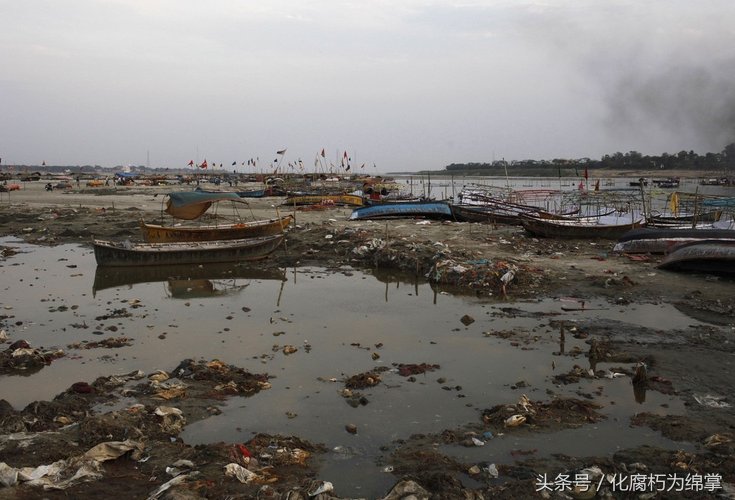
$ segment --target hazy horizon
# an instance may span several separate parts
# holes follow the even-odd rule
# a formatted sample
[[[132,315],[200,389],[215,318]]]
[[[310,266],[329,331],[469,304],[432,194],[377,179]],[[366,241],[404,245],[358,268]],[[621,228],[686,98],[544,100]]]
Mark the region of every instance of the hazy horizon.
[[[647,156],[693,150],[698,153],[719,152],[735,140],[735,3],[727,0],[635,2],[631,0],[541,0],[346,2],[276,0],[268,2],[221,0],[207,4],[188,0],[71,0],[61,2],[0,0],[3,28],[0,32],[0,54],[4,62],[0,85],[4,113],[0,128],[0,165],[147,165],[151,167],[183,168],[192,160],[252,172],[246,161],[258,158],[257,168],[265,168],[280,156],[282,165],[312,171],[316,159],[340,168],[346,150],[352,172],[397,172],[440,169],[451,163],[590,157],[635,150]]]

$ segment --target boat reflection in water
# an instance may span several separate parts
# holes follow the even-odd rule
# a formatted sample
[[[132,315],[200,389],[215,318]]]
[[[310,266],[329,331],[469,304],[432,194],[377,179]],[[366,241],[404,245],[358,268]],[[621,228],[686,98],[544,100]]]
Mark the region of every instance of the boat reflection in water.
[[[100,290],[146,283],[166,282],[167,294],[172,298],[185,299],[220,296],[238,293],[248,286],[251,280],[276,280],[282,282],[286,280],[285,271],[280,269],[263,269],[228,263],[229,264],[183,265],[128,267],[115,267],[97,266],[93,286],[93,297]]]

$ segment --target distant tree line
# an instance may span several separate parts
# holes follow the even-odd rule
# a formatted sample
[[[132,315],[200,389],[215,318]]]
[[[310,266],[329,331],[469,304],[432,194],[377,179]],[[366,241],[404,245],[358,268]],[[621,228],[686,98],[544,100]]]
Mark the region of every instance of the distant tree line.
[[[453,163],[445,167],[446,171],[454,172],[459,171],[474,171],[479,174],[496,175],[501,175],[510,168],[515,174],[521,169],[526,173],[554,175],[563,171],[566,175],[573,168],[576,174],[582,173],[585,168],[592,169],[627,170],[686,170],[701,171],[705,173],[717,173],[735,170],[735,142],[726,146],[722,152],[700,155],[692,151],[681,151],[676,154],[644,155],[636,151],[625,153],[618,152],[611,155],[606,154],[599,161],[588,158],[571,159],[495,161],[491,163]]]

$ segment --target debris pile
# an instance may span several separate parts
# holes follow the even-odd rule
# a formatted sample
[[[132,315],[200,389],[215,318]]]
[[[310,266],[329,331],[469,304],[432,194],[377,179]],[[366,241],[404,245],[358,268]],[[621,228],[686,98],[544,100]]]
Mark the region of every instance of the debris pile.
[[[50,364],[53,360],[64,356],[64,352],[60,350],[42,351],[31,347],[27,341],[23,340],[18,340],[12,344],[0,353],[0,374],[18,373],[19,372],[29,373],[37,371]]]
[[[607,418],[597,411],[602,407],[594,403],[571,398],[556,398],[547,403],[541,402],[532,402],[524,393],[516,404],[506,405],[497,405],[482,412],[482,419],[485,424],[491,426],[497,430],[506,432],[514,428],[533,428],[537,430],[554,427],[575,428],[587,423],[594,423]]]

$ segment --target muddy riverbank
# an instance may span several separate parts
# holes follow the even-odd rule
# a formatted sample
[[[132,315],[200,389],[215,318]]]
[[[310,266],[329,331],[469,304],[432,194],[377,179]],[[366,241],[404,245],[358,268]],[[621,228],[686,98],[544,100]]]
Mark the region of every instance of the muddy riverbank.
[[[611,254],[612,242],[600,240],[547,240],[532,238],[519,228],[462,223],[397,220],[382,222],[351,222],[347,208],[293,212],[277,198],[254,199],[240,214],[248,218],[266,218],[289,212],[297,218],[284,247],[261,264],[267,270],[316,266],[336,272],[394,273],[428,282],[439,293],[467,295],[492,309],[497,318],[531,315],[545,334],[530,329],[486,330],[482,334],[520,351],[552,343],[559,359],[548,389],[523,398],[527,366],[508,376],[517,381],[517,398],[487,402],[474,418],[440,432],[411,434],[380,444],[384,454],[376,460],[391,479],[382,496],[401,499],[412,491],[419,498],[591,497],[597,488],[599,496],[634,497],[623,489],[632,482],[649,481],[638,492],[669,498],[715,497],[726,491],[735,480],[733,457],[734,392],[729,375],[733,368],[735,313],[734,282],[726,278],[665,272],[656,269],[657,255],[638,260]],[[274,389],[267,365],[224,363],[217,359],[178,360],[158,373],[116,373],[72,385],[49,401],[36,401],[21,408],[0,404],[0,460],[7,465],[0,472],[0,498],[35,498],[46,484],[46,498],[110,496],[135,498],[306,498],[323,488],[320,498],[341,497],[340,478],[320,475],[321,457],[330,452],[323,444],[285,433],[252,436],[241,441],[188,445],[181,435],[187,427],[217,415],[230,398],[255,398]],[[74,243],[90,248],[92,238],[138,240],[140,220],[158,220],[165,187],[47,193],[32,186],[0,201],[0,234],[45,247]],[[534,445],[513,448],[503,460],[467,459],[468,450],[486,450],[500,439],[532,443],[605,422],[607,384],[623,378],[639,399],[656,393],[676,398],[682,408],[668,415],[666,408],[627,415],[630,432],[644,429],[681,446],[659,447],[657,441],[605,454],[535,456]],[[375,369],[356,371],[337,381],[343,400],[358,407],[371,398],[370,389],[428,376],[450,391],[462,394],[470,380],[459,390],[446,380],[452,378],[430,362],[380,367],[380,348],[370,345],[376,361]],[[24,326],[33,320],[5,308],[0,317],[8,336],[0,360],[4,383],[11,383],[19,371],[29,373],[55,362],[53,353],[22,344]],[[639,316],[661,304],[673,306],[692,321],[672,325],[664,318],[610,319],[594,309],[612,309]],[[572,322],[562,314],[530,313],[518,304],[555,300],[579,314]],[[14,244],[4,243],[2,267],[14,265]],[[632,384],[641,362],[646,366],[646,384]],[[131,313],[131,306],[101,312],[99,316]],[[107,333],[110,351],[126,339]],[[504,288],[500,278],[512,268],[515,277]],[[52,464],[57,466],[40,479],[36,468]],[[462,317],[466,327],[480,318]]]

